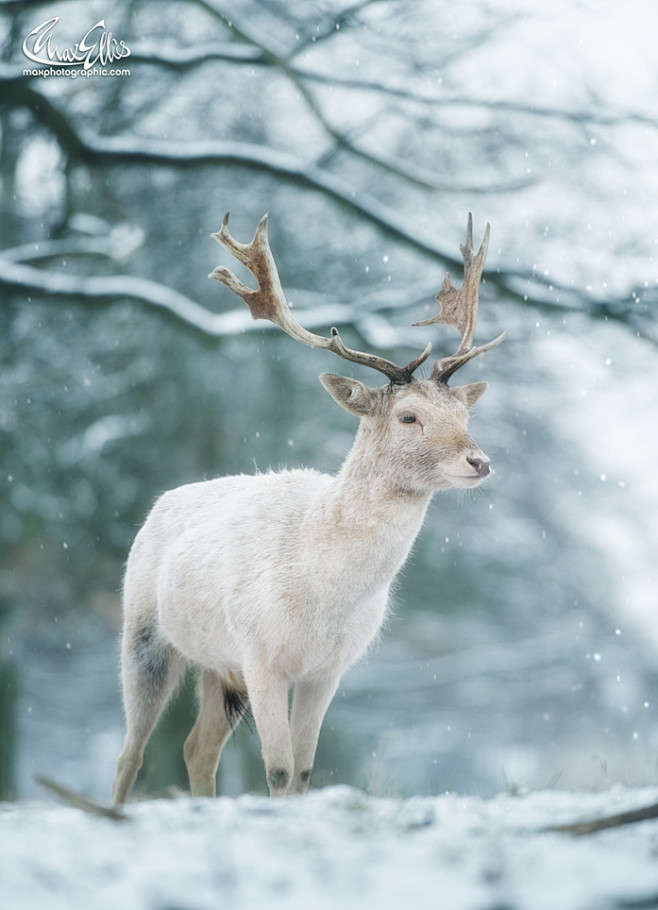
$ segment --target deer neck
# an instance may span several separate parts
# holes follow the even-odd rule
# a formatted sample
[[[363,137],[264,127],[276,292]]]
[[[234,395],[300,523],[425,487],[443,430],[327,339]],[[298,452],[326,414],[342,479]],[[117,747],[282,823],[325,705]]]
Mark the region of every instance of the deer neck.
[[[420,492],[403,489],[395,480],[394,459],[378,448],[370,432],[361,425],[352,449],[334,480],[331,492],[331,509],[334,526],[344,528],[354,535],[355,548],[362,544],[369,550],[377,547],[385,560],[387,553],[397,569],[406,556],[422,524],[432,493],[424,491]]]

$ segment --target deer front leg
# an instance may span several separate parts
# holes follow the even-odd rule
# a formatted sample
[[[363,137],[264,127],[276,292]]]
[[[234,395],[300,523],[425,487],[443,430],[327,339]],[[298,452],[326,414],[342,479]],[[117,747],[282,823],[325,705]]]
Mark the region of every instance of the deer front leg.
[[[260,739],[268,786],[272,797],[286,796],[293,774],[293,758],[288,711],[289,681],[281,674],[271,669],[254,665],[244,667],[244,675],[253,716]]]
[[[294,759],[294,777],[288,793],[304,793],[308,789],[320,731],[325,714],[337,688],[340,677],[339,673],[330,675],[305,679],[296,683],[294,692],[291,719],[291,731]]]

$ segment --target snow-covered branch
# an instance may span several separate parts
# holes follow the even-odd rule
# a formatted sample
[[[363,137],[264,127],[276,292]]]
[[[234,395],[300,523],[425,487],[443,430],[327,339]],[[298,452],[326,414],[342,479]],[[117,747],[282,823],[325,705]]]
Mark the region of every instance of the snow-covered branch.
[[[55,241],[35,250],[35,245],[26,245],[0,254],[0,285],[25,292],[37,292],[52,297],[63,297],[95,304],[116,300],[131,300],[160,310],[169,318],[206,337],[219,338],[254,330],[262,331],[276,329],[273,324],[263,321],[254,322],[246,308],[233,309],[223,313],[214,313],[177,291],[153,281],[130,275],[89,277],[36,268],[18,260],[26,259],[31,246],[35,259],[62,253],[67,241]],[[392,343],[390,325],[382,338],[380,321],[375,318],[378,311],[399,306],[397,293],[378,293],[355,304],[326,302],[321,295],[304,292],[305,297],[312,302],[312,307],[295,309],[304,325],[310,329],[319,329],[334,325],[355,325],[363,335],[377,345],[385,347]],[[407,290],[410,304],[415,303],[418,297],[431,296],[420,287]],[[414,344],[411,331],[408,337],[397,337],[395,342]],[[98,243],[90,241],[90,252],[98,252]],[[72,251],[69,246],[69,253],[82,253],[81,247]],[[291,304],[298,293],[294,291],[290,293]]]
[[[130,61],[157,65],[178,70],[187,70],[208,62],[220,60],[236,64],[247,63],[252,65],[266,62],[265,56],[261,50],[252,46],[230,42],[215,42],[207,45],[197,45],[193,47],[153,46],[147,43],[138,43],[131,47]]]
[[[0,86],[5,104],[29,107],[43,124],[53,132],[65,152],[74,159],[101,164],[143,165],[150,164],[184,168],[210,164],[237,165],[270,173],[323,193],[395,237],[423,252],[439,257],[443,263],[451,267],[459,267],[459,262],[410,225],[405,224],[403,218],[372,197],[338,177],[312,164],[307,164],[294,155],[258,145],[241,142],[211,140],[186,143],[157,142],[129,137],[104,137],[78,132],[55,104],[25,83],[21,77],[7,78],[0,69]]]
[[[150,280],[128,275],[97,277],[80,276],[39,269],[0,257],[0,284],[15,289],[22,289],[27,292],[40,292],[50,296],[71,298],[100,303],[115,299],[135,300],[163,310],[178,321],[207,336],[219,337],[243,329],[244,325],[236,326],[242,321],[237,311],[220,315],[212,313],[179,292]]]

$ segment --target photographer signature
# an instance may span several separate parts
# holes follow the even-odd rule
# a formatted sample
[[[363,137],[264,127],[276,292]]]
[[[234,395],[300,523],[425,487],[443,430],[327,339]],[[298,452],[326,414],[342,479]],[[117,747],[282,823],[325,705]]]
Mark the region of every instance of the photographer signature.
[[[34,62],[52,65],[73,66],[82,66],[86,71],[98,63],[103,66],[130,55],[130,51],[124,41],[117,41],[106,28],[104,19],[100,20],[88,30],[80,40],[72,46],[59,49],[54,42],[53,32],[60,18],[54,17],[45,21],[31,31],[23,41],[22,50],[26,57]]]

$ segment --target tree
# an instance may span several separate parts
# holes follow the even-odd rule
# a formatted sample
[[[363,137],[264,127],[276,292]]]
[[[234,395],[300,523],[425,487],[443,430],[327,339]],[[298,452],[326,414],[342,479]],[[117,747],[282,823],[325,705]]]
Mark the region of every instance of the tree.
[[[651,175],[657,120],[648,72],[652,53],[641,37],[626,41],[614,7],[590,10],[565,0],[550,10],[527,10],[527,5],[390,0],[220,3],[216,0],[117,2],[101,12],[72,0],[54,3],[6,0],[0,4],[0,104],[2,204],[0,270],[3,381],[0,405],[3,505],[0,521],[5,603],[54,616],[73,603],[88,606],[116,588],[131,535],[159,490],[203,475],[299,460],[333,470],[349,437],[350,423],[327,409],[314,377],[324,367],[264,330],[205,277],[222,255],[209,237],[230,207],[234,233],[247,239],[264,210],[271,211],[271,235],[283,281],[304,325],[319,331],[337,323],[364,345],[404,363],[428,339],[409,325],[427,314],[446,268],[460,276],[458,245],[469,209],[477,225],[493,224],[481,320],[482,338],[512,327],[503,357],[487,364],[500,449],[516,482],[488,535],[503,542],[495,553],[471,547],[471,557],[428,534],[428,552],[447,545],[455,568],[447,585],[453,606],[476,599],[487,580],[466,581],[470,569],[498,579],[513,548],[505,539],[521,541],[523,570],[556,601],[596,602],[599,585],[583,600],[597,548],[557,581],[551,568],[575,549],[580,527],[572,511],[558,513],[538,465],[564,458],[564,430],[538,387],[568,380],[569,363],[541,359],[546,331],[584,338],[615,323],[619,361],[656,356],[654,239],[644,223],[655,190]],[[111,32],[131,53],[112,62],[131,75],[24,76],[38,67],[21,50],[27,34],[54,16],[51,48],[70,49],[91,28],[90,43]],[[613,61],[579,38],[607,26],[619,35]],[[523,618],[527,591],[521,583],[516,601],[505,587],[490,594],[500,609]],[[435,602],[434,574],[418,572],[418,600]],[[564,476],[584,459],[584,435],[578,439]],[[544,531],[542,554],[530,543]],[[532,385],[527,404],[517,393]],[[616,91],[623,74],[629,92]]]

